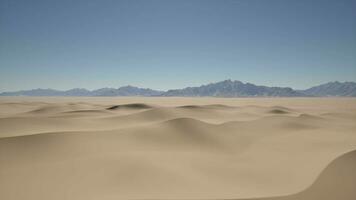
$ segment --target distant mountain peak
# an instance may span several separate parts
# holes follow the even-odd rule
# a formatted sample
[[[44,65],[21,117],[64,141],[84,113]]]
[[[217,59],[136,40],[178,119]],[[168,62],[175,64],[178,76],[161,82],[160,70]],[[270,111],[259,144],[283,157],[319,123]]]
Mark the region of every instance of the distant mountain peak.
[[[303,94],[296,91],[290,88],[274,87],[259,86],[249,83],[244,83],[237,80],[233,81],[230,79],[226,80],[201,86],[199,87],[188,87],[183,89],[175,90],[170,90],[163,94],[165,96],[204,96],[227,97],[243,97],[264,96],[303,96]]]

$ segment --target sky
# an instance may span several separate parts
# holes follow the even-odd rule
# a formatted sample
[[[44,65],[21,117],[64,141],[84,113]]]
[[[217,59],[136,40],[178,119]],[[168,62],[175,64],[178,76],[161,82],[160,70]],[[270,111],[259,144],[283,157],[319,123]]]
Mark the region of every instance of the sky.
[[[11,91],[24,89],[43,88],[61,89],[80,88],[95,89],[103,87],[117,87],[128,85],[164,90],[193,86],[229,79],[269,86],[285,86],[301,89],[331,81],[356,81],[356,0],[121,0],[0,0],[0,91]]]

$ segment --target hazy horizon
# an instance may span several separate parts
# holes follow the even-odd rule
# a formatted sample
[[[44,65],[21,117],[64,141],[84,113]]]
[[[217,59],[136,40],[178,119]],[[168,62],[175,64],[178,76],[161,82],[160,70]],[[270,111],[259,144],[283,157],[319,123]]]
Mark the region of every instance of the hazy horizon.
[[[227,79],[223,80],[220,80],[222,81],[203,83],[198,85],[189,85],[179,88],[169,88],[164,90],[153,88],[148,87],[144,86],[139,86],[130,84],[118,86],[114,86],[110,87],[106,86],[91,89],[83,87],[75,87],[63,89],[52,88],[48,87],[42,87],[26,89],[23,89],[11,91],[1,91],[0,89],[0,92],[10,92],[23,91],[41,89],[48,89],[60,91],[67,91],[73,89],[85,89],[90,91],[94,91],[99,89],[108,88],[112,88],[116,89],[129,86],[146,89],[153,89],[151,90],[166,92],[170,90],[183,89],[189,87],[199,87],[205,85],[212,84],[228,80],[235,81],[240,81],[238,80]],[[244,84],[248,83],[253,84],[258,86],[277,87],[287,87],[292,88],[292,89],[297,91],[300,90],[304,90],[308,89],[312,87],[318,86],[320,85],[314,85],[307,88],[300,88],[302,89],[295,88],[288,86],[282,86],[274,85],[268,86],[270,85],[264,85],[256,84],[249,82],[243,82]],[[324,84],[334,82],[338,82],[342,83],[351,82],[349,81],[329,81],[329,82],[322,83]],[[350,81],[353,82],[354,84],[354,81]]]
[[[159,90],[164,90],[196,86],[229,79],[252,83],[258,85],[288,87],[295,89],[304,89],[331,81],[356,81],[356,1],[348,0],[333,1],[311,0],[290,1],[276,0],[263,1],[253,0],[229,0],[163,1],[159,0],[111,1],[82,0],[76,1],[40,1],[2,0],[0,4],[0,92],[44,88],[63,90],[75,88],[85,88],[90,90],[106,87],[118,87],[128,85]]]

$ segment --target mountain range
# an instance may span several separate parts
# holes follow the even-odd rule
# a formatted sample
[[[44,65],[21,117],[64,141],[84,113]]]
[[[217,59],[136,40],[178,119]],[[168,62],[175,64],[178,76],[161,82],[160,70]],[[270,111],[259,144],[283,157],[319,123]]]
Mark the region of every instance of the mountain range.
[[[356,97],[356,82],[331,82],[313,87],[305,90],[295,90],[289,87],[271,87],[255,85],[251,83],[244,83],[240,81],[225,80],[223,81],[195,87],[187,87],[182,89],[178,89],[163,91],[154,90],[147,88],[142,88],[131,86],[126,86],[118,88],[103,88],[91,91],[83,88],[77,88],[64,91],[49,89],[40,89],[26,90],[11,92],[6,92],[0,93],[0,96],[174,96],[197,97],[206,97],[210,96],[215,97],[309,97],[332,96],[337,96]]]

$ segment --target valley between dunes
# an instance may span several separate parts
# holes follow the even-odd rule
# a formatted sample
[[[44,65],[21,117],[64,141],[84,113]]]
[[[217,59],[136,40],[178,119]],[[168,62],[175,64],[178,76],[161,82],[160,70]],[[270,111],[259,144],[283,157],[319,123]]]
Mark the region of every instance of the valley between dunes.
[[[0,97],[0,199],[9,200],[60,200],[167,199],[219,199],[282,200],[356,200],[356,98],[188,98],[166,97]]]

